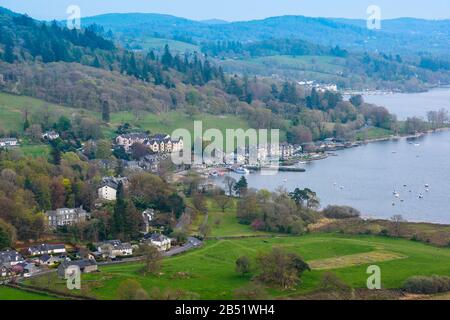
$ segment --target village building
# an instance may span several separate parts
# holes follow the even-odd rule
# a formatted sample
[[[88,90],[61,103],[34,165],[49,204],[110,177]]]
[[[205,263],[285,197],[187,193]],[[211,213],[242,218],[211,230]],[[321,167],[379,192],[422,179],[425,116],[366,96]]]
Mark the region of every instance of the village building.
[[[151,233],[153,234],[148,234],[144,236],[144,242],[150,245],[152,245],[156,247],[159,251],[166,251],[170,250],[171,246],[171,239],[161,234],[155,233]]]
[[[0,148],[2,147],[6,148],[8,147],[12,147],[19,146],[20,143],[19,143],[18,139],[14,138],[0,138]]]
[[[85,221],[91,216],[84,209],[80,208],[62,208],[54,210],[48,211],[45,214],[47,218],[49,227],[52,228],[56,228],[62,226],[67,226],[77,224]]]
[[[143,143],[148,146],[153,153],[168,153],[177,152],[183,149],[183,140],[180,138],[176,139],[172,139],[169,135],[161,134],[157,134],[152,136]]]
[[[150,228],[151,222],[154,218],[155,216],[155,210],[153,209],[147,209],[142,213],[143,223],[143,229],[142,231],[146,234],[150,232]]]
[[[58,264],[65,261],[70,261],[70,258],[69,258],[65,256],[56,256],[45,254],[44,255],[40,257],[37,261],[40,265],[44,265],[51,266]]]
[[[116,139],[116,144],[123,147],[126,151],[129,151],[132,145],[136,143],[141,143],[142,145],[144,141],[148,140],[148,135],[145,133],[130,133],[128,134],[119,135]]]
[[[66,270],[71,266],[75,266],[79,267],[80,271],[83,273],[90,273],[95,272],[99,269],[98,268],[96,261],[93,259],[82,259],[84,260],[70,261],[65,261],[63,262],[58,266],[57,273],[60,278],[65,278]]]
[[[24,262],[24,260],[21,254],[14,250],[7,250],[5,251],[1,251],[0,254],[0,266],[11,267]]]
[[[57,254],[66,253],[66,249],[64,244],[40,244],[40,245],[29,247],[27,250],[27,254],[31,256],[35,256],[47,254],[49,255],[52,254]]]
[[[100,254],[105,258],[114,258],[118,257],[131,256],[133,253],[133,248],[130,243],[123,243],[119,240],[110,240],[97,244],[97,249]]]
[[[59,133],[58,133],[55,131],[48,131],[42,134],[42,139],[49,140],[51,141],[54,140],[58,139],[60,137]]]
[[[128,184],[128,179],[125,177],[118,177],[120,178],[112,177],[104,177],[102,180],[101,186],[98,190],[98,198],[101,200],[111,201],[115,201],[116,199],[118,187],[120,182],[122,182],[122,183],[125,188]]]

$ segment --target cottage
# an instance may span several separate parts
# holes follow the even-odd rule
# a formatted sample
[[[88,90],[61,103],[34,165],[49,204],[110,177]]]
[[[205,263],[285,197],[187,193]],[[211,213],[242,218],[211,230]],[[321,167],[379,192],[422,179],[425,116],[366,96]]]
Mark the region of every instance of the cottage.
[[[118,257],[131,256],[133,253],[133,249],[130,243],[123,243],[119,240],[109,240],[98,244],[97,247],[98,252],[104,256],[102,257],[109,258],[114,258]]]
[[[62,256],[53,256],[46,254],[45,254],[38,259],[38,263],[42,265],[52,266],[60,263],[64,261],[66,261],[66,257]]]
[[[2,266],[11,267],[24,262],[24,260],[21,254],[20,255],[17,251],[11,250],[6,250],[8,251],[4,251],[0,252],[0,266]]]
[[[10,147],[14,147],[19,145],[19,143],[18,139],[14,138],[0,138],[0,148],[3,147],[5,148]]]
[[[171,247],[171,239],[161,234],[154,233],[152,234],[148,234],[144,236],[144,242],[146,242],[151,245],[155,246],[159,251],[168,251]]]
[[[77,266],[79,267],[81,272],[84,273],[90,273],[94,272],[98,270],[98,267],[96,261],[92,259],[82,259],[84,260],[72,261],[66,261],[61,263],[58,268],[57,273],[59,277],[64,278],[65,278],[65,274],[67,269],[71,266]]]
[[[122,183],[124,187],[126,187],[128,183],[128,179],[125,177],[121,178],[120,176],[119,178],[113,177],[104,177],[102,180],[101,186],[98,190],[98,195],[99,199],[109,201],[116,201],[117,191],[120,183]]]
[[[48,211],[45,214],[47,218],[49,227],[52,228],[56,228],[62,226],[66,226],[84,222],[91,216],[86,211],[81,208],[61,208],[56,210]]]
[[[49,140],[51,141],[54,140],[58,139],[60,137],[59,133],[58,133],[54,131],[48,131],[42,134],[42,139]]]
[[[29,247],[27,250],[28,255],[33,256],[48,254],[48,255],[53,254],[57,254],[66,253],[66,249],[64,244],[41,244],[37,246]]]

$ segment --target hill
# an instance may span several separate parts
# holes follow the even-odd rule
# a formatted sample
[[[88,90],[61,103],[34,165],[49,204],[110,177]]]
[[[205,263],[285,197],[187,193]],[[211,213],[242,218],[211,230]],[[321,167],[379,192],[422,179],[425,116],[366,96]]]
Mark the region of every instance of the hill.
[[[109,14],[84,18],[81,22],[86,25],[95,23],[104,26],[105,30],[111,30],[125,36],[138,38],[157,37],[172,39],[184,39],[188,42],[194,42],[199,43],[213,41],[240,41],[245,42],[272,39],[300,39],[327,46],[338,46],[359,51],[379,51],[404,55],[413,53],[426,52],[440,54],[449,54],[448,44],[450,25],[450,20],[427,20],[403,18],[383,21],[381,30],[368,30],[365,20],[316,18],[301,16],[285,16],[275,17],[259,20],[225,23],[204,23],[167,15],[151,14]]]

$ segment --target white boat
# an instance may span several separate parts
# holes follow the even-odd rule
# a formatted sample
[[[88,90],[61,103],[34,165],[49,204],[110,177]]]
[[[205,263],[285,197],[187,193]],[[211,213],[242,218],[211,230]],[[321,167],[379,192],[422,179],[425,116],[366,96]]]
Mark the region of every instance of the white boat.
[[[250,173],[251,172],[247,169],[242,167],[237,167],[239,168],[235,168],[233,171],[238,174],[246,175]]]

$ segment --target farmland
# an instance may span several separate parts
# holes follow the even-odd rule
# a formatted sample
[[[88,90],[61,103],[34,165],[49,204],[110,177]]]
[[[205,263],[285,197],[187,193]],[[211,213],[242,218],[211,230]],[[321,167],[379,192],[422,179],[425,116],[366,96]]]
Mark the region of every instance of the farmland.
[[[225,240],[208,240],[203,248],[164,261],[161,273],[157,276],[143,276],[140,272],[142,265],[138,263],[99,267],[101,272],[83,276],[83,286],[82,294],[102,299],[117,299],[116,292],[120,284],[127,279],[136,279],[149,294],[154,290],[181,289],[194,294],[201,299],[232,299],[234,290],[247,285],[254,273],[247,276],[240,276],[235,271],[235,260],[243,254],[253,259],[261,252],[266,252],[273,247],[280,247],[299,254],[312,265],[313,270],[304,274],[300,285],[293,291],[283,291],[271,288],[267,290],[273,298],[295,296],[311,292],[318,288],[323,273],[330,270],[353,288],[365,288],[367,276],[366,270],[369,265],[376,264],[382,269],[382,287],[388,289],[399,288],[408,277],[416,275],[450,275],[450,248],[437,248],[406,240],[368,236],[345,236],[333,234],[311,234],[299,237],[253,238]],[[54,279],[52,283],[53,289],[65,291],[65,287],[61,281]],[[34,285],[46,286],[48,282],[48,278],[33,280]],[[189,277],[179,277],[180,273]],[[341,259],[340,265],[334,263]]]

